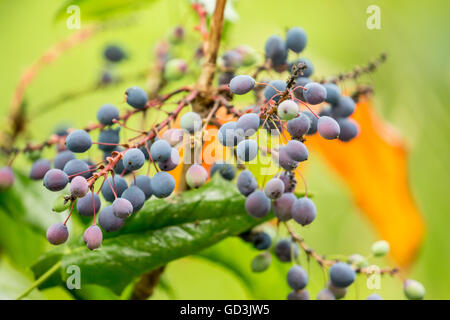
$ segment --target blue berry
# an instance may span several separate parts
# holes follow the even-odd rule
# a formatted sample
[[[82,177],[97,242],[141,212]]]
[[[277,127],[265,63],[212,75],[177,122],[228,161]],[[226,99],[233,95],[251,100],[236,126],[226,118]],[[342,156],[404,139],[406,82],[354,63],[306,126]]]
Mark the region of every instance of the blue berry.
[[[302,142],[295,140],[291,140],[286,144],[285,148],[286,152],[290,158],[294,160],[299,162],[304,161],[308,159],[308,151],[306,147]]]
[[[271,199],[277,199],[281,197],[284,192],[285,187],[284,183],[281,179],[277,178],[271,178],[266,184],[264,188],[264,191],[265,195]]]
[[[98,220],[100,225],[105,231],[110,232],[117,231],[123,227],[124,223],[124,219],[119,218],[114,215],[113,210],[111,204],[110,206],[104,207],[100,212]]]
[[[322,85],[324,86],[327,92],[327,97],[325,101],[331,104],[337,104],[340,98],[341,93],[340,89],[336,84],[332,83],[326,83]]]
[[[306,33],[302,28],[298,27],[294,27],[289,29],[286,35],[286,42],[287,48],[295,52],[295,53],[299,53],[305,49],[307,42],[307,37]]]
[[[173,148],[171,151],[171,155],[170,158],[165,161],[159,161],[158,163],[158,167],[163,171],[171,171],[175,169],[178,165],[180,162],[180,157],[177,149]]]
[[[97,113],[97,118],[100,123],[104,125],[112,125],[114,124],[113,120],[119,120],[120,115],[118,110],[114,105],[110,104],[103,104],[99,109]]]
[[[323,116],[318,119],[317,128],[318,131],[320,135],[321,136],[326,139],[330,140],[335,139],[339,136],[340,132],[340,128],[338,123],[332,118],[327,116]]]
[[[258,250],[265,250],[270,248],[272,241],[270,235],[264,232],[258,232],[254,237],[252,242],[253,242],[254,247]]]
[[[101,150],[106,152],[109,151],[113,151],[117,146],[120,140],[119,131],[120,133],[120,128],[116,128],[118,129],[106,129],[101,131],[98,138],[98,143],[99,141],[98,148]]]
[[[114,179],[112,176],[107,178],[107,181],[104,182],[101,188],[101,190],[102,194],[106,201],[110,202],[114,202],[115,198],[114,194],[112,190],[113,187],[115,193],[116,193],[117,197],[121,197],[123,193],[128,187],[128,185],[125,179],[118,175],[114,175]]]
[[[297,200],[294,194],[290,192],[286,193],[284,193],[281,197],[273,201],[273,209],[276,216],[280,221],[287,221],[291,219],[292,218],[291,211],[292,206],[295,201]]]
[[[101,230],[97,225],[93,225],[86,229],[86,230],[84,234],[83,233],[83,238],[87,246],[90,250],[94,250],[100,247],[103,239],[103,235]]]
[[[69,176],[69,180],[73,180],[74,176],[80,175],[86,178],[90,177],[89,176],[89,166],[84,161],[77,159],[72,159],[65,164],[63,171]]]
[[[292,171],[296,169],[299,163],[291,158],[288,154],[285,146],[281,146],[279,150],[278,156],[275,160],[276,163],[281,167],[287,171]]]
[[[127,89],[125,94],[126,96],[126,100],[129,105],[137,109],[144,109],[146,106],[148,99],[147,93],[141,88],[136,86],[134,86]]]
[[[109,45],[105,48],[104,53],[104,57],[111,62],[116,63],[122,61],[126,57],[125,53],[122,48],[116,45]]]
[[[298,68],[299,64],[302,68],[300,72],[301,77],[299,78],[303,78],[306,80],[301,80],[297,79],[296,84],[302,86],[311,81],[308,78],[312,76],[314,72],[314,67],[310,60],[305,58],[299,58],[292,64],[295,64]],[[292,70],[292,65],[291,68]]]
[[[270,200],[261,190],[256,190],[247,197],[245,203],[245,208],[248,214],[255,218],[261,218],[265,216],[270,212],[271,204]]]
[[[170,145],[167,141],[163,140],[156,140],[152,145],[150,149],[150,154],[153,160],[158,162],[161,161],[166,161],[171,158],[172,149]]]
[[[85,197],[78,198],[77,203],[77,209],[80,214],[84,216],[93,216],[94,214],[94,209],[97,214],[99,212],[101,205],[100,197],[95,193],[89,192],[89,193],[84,196]]]
[[[336,104],[334,104],[332,110],[335,117],[341,117],[343,118],[348,117],[354,113],[356,106],[356,105],[354,101],[351,97],[345,96],[341,96]]]
[[[265,45],[265,55],[266,59],[271,59],[273,67],[277,67],[286,64],[287,54],[287,48],[285,43],[281,37],[277,35],[272,35],[274,36],[269,37]]]
[[[233,71],[239,68],[242,64],[242,57],[240,53],[234,50],[227,50],[221,57],[220,61],[218,62],[228,71]]]
[[[147,149],[148,147],[148,151],[149,150],[151,149],[151,145],[152,145],[150,141],[148,141],[147,141],[145,146],[145,144],[139,148],[143,153],[145,157],[146,160],[149,160],[150,158],[149,151],[148,152]],[[121,149],[115,149],[118,151]],[[146,146],[147,144],[147,147]]]
[[[299,253],[299,249],[297,243],[293,243],[290,239],[281,239],[276,243],[275,247],[274,252],[278,259],[283,262],[291,262],[292,260],[292,256],[295,260],[297,258]]]
[[[59,191],[65,188],[65,187],[69,181],[69,179],[66,173],[65,174],[62,170],[56,169],[52,169],[48,171],[47,171],[43,179],[44,185],[48,190],[53,191]]]
[[[360,129],[358,124],[352,119],[344,118],[339,118],[341,119],[337,119],[338,124],[340,129],[340,131],[338,139],[341,141],[346,142],[350,141],[356,137],[358,136]]]
[[[253,89],[255,85],[255,80],[251,77],[247,75],[240,75],[231,79],[229,86],[232,93],[239,95],[242,95],[247,93]]]
[[[82,153],[86,151],[90,148],[92,144],[92,140],[90,136],[87,131],[81,130],[75,130],[68,135],[66,139],[66,145],[69,150],[76,153]]]
[[[287,277],[287,281],[290,287],[295,290],[301,290],[305,288],[308,282],[308,276],[306,272],[301,266],[295,265],[293,266],[292,266],[288,272]]]
[[[258,115],[254,113],[246,113],[239,118],[236,124],[236,134],[237,134],[242,137],[247,137],[251,136],[256,133],[260,125],[260,119]]]
[[[297,117],[291,120],[287,121],[287,131],[288,131],[292,138],[300,138],[308,132],[310,128],[311,121],[309,117],[303,113],[299,113],[301,114]]]
[[[337,262],[330,268],[329,272],[331,284],[336,287],[341,288],[347,287],[353,283],[355,279],[356,275],[356,274],[352,267],[349,265],[345,263],[341,262]]]
[[[65,150],[60,152],[55,156],[53,160],[54,168],[58,169],[63,170],[66,163],[71,160],[75,159],[75,155],[70,151],[69,150]]]
[[[242,140],[237,146],[236,153],[238,158],[243,161],[247,162],[252,160],[257,156],[258,150],[258,145],[256,141],[252,140]]]
[[[123,162],[125,169],[132,171],[138,170],[139,169],[144,165],[145,161],[145,157],[142,151],[136,148],[132,148],[128,150],[124,154],[123,158]]]
[[[211,177],[217,172],[225,179],[230,181],[234,179],[236,172],[236,170],[234,166],[228,163],[224,163],[220,162],[214,164],[211,169],[210,174]]]
[[[243,170],[239,175],[237,179],[237,186],[241,194],[245,196],[247,196],[256,190],[257,186],[257,182],[252,173],[248,170]]]
[[[224,146],[228,147],[232,147],[236,146],[239,142],[243,140],[243,137],[237,134],[236,129],[236,124],[238,124],[234,121],[230,121],[222,125],[219,130],[217,134],[218,139],[220,143]]]
[[[58,245],[66,242],[68,238],[69,234],[67,226],[62,223],[56,223],[48,228],[46,233],[47,239],[50,243],[54,245]]]
[[[370,295],[365,299],[368,300],[383,300],[383,298],[378,294],[374,293]]]
[[[301,113],[305,115],[310,119],[310,127],[307,133],[307,135],[312,135],[316,133],[318,128],[317,129],[318,124],[318,120],[316,116],[314,115],[309,111],[305,111]]]
[[[281,99],[280,98],[279,92],[283,92],[286,90],[287,86],[285,81],[281,80],[274,80],[269,82],[270,86],[266,86],[264,92],[264,97],[269,101],[273,96],[273,101],[277,102]],[[275,90],[277,88],[278,92]]]
[[[135,186],[131,186],[123,192],[121,198],[123,198],[129,201],[132,205],[133,209],[133,213],[134,213],[140,210],[143,206],[146,199],[145,196],[144,192],[139,188]]]
[[[293,204],[291,209],[291,213],[292,217],[295,221],[303,226],[308,225],[313,222],[316,216],[316,207],[313,201],[307,197],[303,197],[296,200]]]
[[[158,172],[152,177],[151,182],[151,187],[154,195],[159,198],[165,198],[169,196],[173,191],[175,188],[175,180],[169,173],[165,172]]]
[[[330,289],[326,288],[324,288],[317,294],[316,299],[317,300],[336,300],[336,299],[333,293]]]
[[[309,295],[308,291],[304,290],[300,290],[302,291],[293,291],[288,294],[287,300],[309,300]]]
[[[131,183],[130,182],[130,187],[132,186],[136,186],[141,189],[144,193],[145,197],[146,200],[150,198],[152,196],[153,192],[151,186],[151,180],[148,176],[144,175],[141,175],[136,177],[135,182],[133,179]]]
[[[51,164],[49,160],[45,159],[40,159],[36,161],[35,161],[32,166],[30,172],[30,178],[34,180],[38,180],[43,179],[43,178],[47,172],[51,169]]]
[[[87,194],[89,190],[89,186],[87,181],[85,177],[80,176],[76,176],[72,180],[70,184],[70,193],[75,197],[83,197]]]
[[[310,104],[315,105],[324,102],[327,96],[327,92],[325,88],[321,84],[314,82],[309,82],[311,83],[307,83],[304,87],[303,95],[305,99],[305,101],[309,103]]]
[[[185,130],[192,134],[193,133],[198,131],[201,130],[202,126],[202,120],[199,114],[198,114],[194,112],[186,112],[180,119],[180,127]]]
[[[124,198],[118,198],[113,201],[112,205],[112,209],[115,216],[119,218],[124,219],[130,216],[133,212],[134,208],[131,202],[128,200]]]

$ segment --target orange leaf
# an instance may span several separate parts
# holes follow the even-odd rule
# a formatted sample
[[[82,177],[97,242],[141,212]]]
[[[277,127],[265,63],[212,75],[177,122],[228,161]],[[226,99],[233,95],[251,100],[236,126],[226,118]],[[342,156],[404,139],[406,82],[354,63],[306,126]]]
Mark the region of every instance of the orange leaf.
[[[351,117],[359,123],[361,131],[358,137],[347,143],[339,141],[328,141],[323,139],[318,135],[308,138],[307,144],[321,153],[328,164],[339,173],[349,186],[357,204],[375,226],[381,238],[389,242],[391,246],[391,253],[396,262],[403,266],[407,266],[413,259],[423,239],[425,231],[424,222],[415,204],[408,185],[406,155],[404,143],[397,132],[377,117],[371,108],[370,101],[363,100],[357,104],[356,113]]]

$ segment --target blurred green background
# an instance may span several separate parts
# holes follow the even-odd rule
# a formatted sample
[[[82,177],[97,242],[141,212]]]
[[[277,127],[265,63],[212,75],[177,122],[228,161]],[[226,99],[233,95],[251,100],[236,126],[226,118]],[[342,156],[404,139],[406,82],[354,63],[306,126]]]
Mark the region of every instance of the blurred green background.
[[[375,87],[374,104],[379,114],[403,133],[409,149],[408,171],[412,192],[427,224],[427,236],[415,263],[407,275],[422,282],[427,289],[427,299],[450,299],[450,240],[448,234],[450,223],[450,203],[448,195],[450,176],[449,156],[450,122],[449,102],[450,71],[449,46],[450,24],[448,17],[450,1],[413,2],[404,0],[391,1],[341,0],[304,1],[294,0],[269,1],[243,0],[234,3],[239,19],[227,28],[226,48],[247,43],[262,53],[265,39],[272,34],[283,34],[287,27],[300,25],[308,32],[309,41],[304,55],[315,63],[316,75],[332,75],[365,63],[385,50],[389,55],[388,60],[376,73],[362,79]],[[124,76],[144,71],[150,66],[155,41],[166,35],[170,27],[180,23],[186,26],[191,39],[199,39],[191,29],[197,22],[185,0],[166,0],[155,2],[134,12],[130,21],[121,27],[110,28],[70,51],[40,73],[26,91],[27,111],[32,119],[27,138],[37,141],[47,138],[56,122],[66,121],[75,126],[83,126],[94,120],[97,108],[108,101],[125,108],[122,102],[123,93],[129,85],[145,85],[145,79],[132,80],[51,106],[44,104],[64,93],[80,90],[95,84],[103,67],[102,50],[106,43],[119,43],[125,47],[131,58],[116,70]],[[266,273],[251,275],[249,265],[256,252],[238,239],[230,239],[194,257],[189,257],[170,263],[153,298],[200,299],[284,299],[289,291],[285,282],[287,266],[276,264]],[[0,69],[3,75],[0,84],[0,118],[5,122],[12,95],[22,72],[48,48],[73,32],[66,28],[65,20],[55,20],[55,15],[62,7],[60,1],[0,1],[0,41],[3,45],[0,54]],[[308,243],[321,253],[368,254],[372,242],[378,239],[373,227],[353,203],[345,183],[316,156],[308,171],[309,184],[315,193],[319,214],[314,226],[301,231]],[[28,268],[42,252],[48,250],[44,235],[16,221],[0,210],[0,298],[13,298],[31,284],[32,278]],[[86,287],[74,294],[59,287],[33,293],[29,298],[115,298],[107,289]],[[398,279],[385,278],[379,293],[386,299],[403,299],[401,283]],[[374,3],[381,8],[381,30],[369,30],[366,26],[366,8]],[[324,286],[323,273],[311,262],[309,291],[313,297]],[[348,294],[348,298],[365,298],[370,292],[365,287],[365,279],[361,278]],[[191,52],[197,47],[197,41],[186,44]],[[29,165],[22,159],[18,159],[25,171]],[[86,23],[82,5],[81,12],[82,23]],[[381,265],[394,264],[387,258]],[[81,1],[85,6],[95,1]],[[36,216],[46,222],[48,217]]]

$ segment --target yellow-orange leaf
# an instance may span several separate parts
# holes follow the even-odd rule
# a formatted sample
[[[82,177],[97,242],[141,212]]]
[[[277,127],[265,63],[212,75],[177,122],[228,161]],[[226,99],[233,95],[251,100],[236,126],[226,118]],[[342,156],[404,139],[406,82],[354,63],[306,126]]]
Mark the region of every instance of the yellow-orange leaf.
[[[390,242],[392,256],[400,265],[406,266],[411,262],[421,243],[425,232],[425,224],[412,198],[408,183],[405,145],[399,134],[377,117],[372,109],[369,101],[365,99],[359,102],[352,118],[359,123],[361,131],[358,137],[347,143],[339,141],[327,141],[316,135],[308,139],[307,145],[320,152],[331,167],[336,170],[349,186],[357,204],[375,226],[381,238]]]

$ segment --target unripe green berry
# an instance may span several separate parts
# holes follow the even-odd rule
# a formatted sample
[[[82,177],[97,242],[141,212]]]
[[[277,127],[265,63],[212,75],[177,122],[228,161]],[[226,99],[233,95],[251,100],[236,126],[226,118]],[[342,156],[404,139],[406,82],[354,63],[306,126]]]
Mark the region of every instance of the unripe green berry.
[[[262,272],[266,270],[270,265],[272,260],[272,255],[268,252],[264,252],[260,254],[256,256],[255,256],[251,263],[251,268],[253,272]]]
[[[404,293],[407,299],[412,300],[421,300],[424,298],[425,294],[425,289],[423,285],[419,282],[414,280],[409,279],[404,282]]]
[[[54,200],[52,211],[57,213],[62,212],[68,209],[70,205],[70,201],[66,200],[66,195],[60,195]]]
[[[381,240],[374,243],[373,244],[371,249],[374,256],[377,257],[382,257],[386,255],[389,251],[390,247],[388,242],[384,240]]]
[[[164,77],[168,80],[177,80],[183,77],[187,70],[187,65],[185,61],[181,59],[172,59],[167,62],[164,69]]]
[[[349,263],[359,268],[362,268],[370,266],[367,260],[365,257],[359,254],[354,254],[349,257]]]

